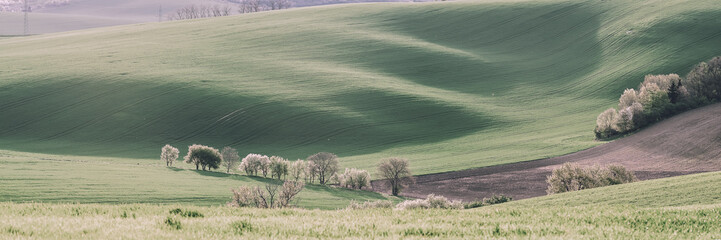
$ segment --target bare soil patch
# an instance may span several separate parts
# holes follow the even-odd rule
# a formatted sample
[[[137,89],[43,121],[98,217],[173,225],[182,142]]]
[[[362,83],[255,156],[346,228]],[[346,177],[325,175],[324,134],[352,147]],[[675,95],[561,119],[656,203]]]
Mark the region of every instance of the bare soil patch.
[[[417,176],[417,183],[403,191],[403,196],[420,198],[432,193],[442,195],[451,199],[469,201],[476,200],[496,194],[501,194],[520,199],[546,195],[546,178],[552,170],[567,162],[573,162],[583,166],[619,164],[635,172],[639,179],[644,180],[713,171],[721,171],[721,104],[714,104],[678,115],[656,124],[634,134],[597,147],[559,157],[443,173]],[[391,193],[386,181],[378,180],[372,182],[373,189],[380,192]]]

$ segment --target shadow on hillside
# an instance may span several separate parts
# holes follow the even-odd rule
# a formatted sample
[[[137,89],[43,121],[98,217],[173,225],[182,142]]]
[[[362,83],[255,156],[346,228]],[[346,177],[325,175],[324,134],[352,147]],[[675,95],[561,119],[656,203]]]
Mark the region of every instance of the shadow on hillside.
[[[274,179],[266,178],[258,176],[253,176],[243,175],[232,173],[228,173],[212,171],[192,170],[188,170],[194,172],[200,175],[204,176],[220,178],[230,178],[236,180],[249,179],[257,182],[264,183],[282,184],[283,182],[284,181]]]

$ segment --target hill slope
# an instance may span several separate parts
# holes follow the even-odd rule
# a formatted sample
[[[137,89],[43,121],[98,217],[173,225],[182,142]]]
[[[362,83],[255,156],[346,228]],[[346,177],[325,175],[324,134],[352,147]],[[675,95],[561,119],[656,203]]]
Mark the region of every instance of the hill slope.
[[[493,1],[411,4],[363,4],[295,9],[221,18],[154,24],[142,24],[32,37],[0,39],[0,111],[7,117],[0,118],[0,148],[45,153],[154,158],[166,142],[183,148],[191,143],[238,147],[241,153],[255,152],[301,159],[319,150],[339,153],[343,166],[371,169],[380,157],[395,156],[410,158],[415,174],[450,171],[561,155],[596,145],[591,132],[597,114],[614,103],[622,89],[635,86],[648,73],[686,72],[693,64],[720,54],[721,27],[721,7],[713,1],[627,1]]]
[[[711,171],[721,171],[721,104],[715,104],[687,112],[658,123],[630,136],[596,147],[575,153],[553,158],[444,173],[417,176],[416,184],[405,190],[403,195],[413,197],[423,197],[432,193],[441,195],[454,199],[460,199],[468,201],[489,197],[494,194],[503,194],[517,199],[541,196],[545,195],[547,187],[546,178],[551,174],[553,169],[558,168],[565,163],[570,162],[585,166],[617,164],[635,172],[639,179],[644,180]],[[391,192],[382,180],[373,183],[375,191]]]

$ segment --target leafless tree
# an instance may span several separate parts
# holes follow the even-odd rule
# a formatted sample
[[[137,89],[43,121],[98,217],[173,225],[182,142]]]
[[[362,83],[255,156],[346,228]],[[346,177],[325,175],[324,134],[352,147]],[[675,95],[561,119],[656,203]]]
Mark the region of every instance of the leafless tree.
[[[229,170],[236,167],[238,164],[240,159],[237,150],[227,146],[222,149],[221,153],[222,161],[222,166],[226,168],[227,169],[226,173],[229,173]]]
[[[176,10],[174,13],[169,16],[169,20],[179,20],[192,19],[214,17],[229,16],[233,9],[229,6],[223,6],[215,5],[211,6],[207,5],[195,5],[193,4]]]
[[[304,187],[304,183],[300,181],[285,181],[283,185],[279,194],[278,205],[278,207],[286,207],[290,205],[292,201],[295,197],[298,194],[302,191]]]
[[[326,152],[322,152],[314,154],[308,157],[307,161],[313,161],[316,166],[318,179],[320,184],[326,184],[332,175],[333,176],[338,170],[339,166],[339,162],[337,157],[335,154]]]
[[[267,4],[269,9],[272,10],[277,10],[290,8],[292,4],[291,3],[289,0],[267,0]]]
[[[238,12],[241,13],[250,13],[264,11],[265,9],[265,4],[260,0],[240,0],[237,2],[239,6]]]
[[[381,160],[378,166],[378,171],[382,177],[388,180],[391,186],[393,195],[397,196],[403,188],[407,187],[408,184],[416,182],[415,181],[409,168],[409,162],[407,159],[399,158],[389,158]]]

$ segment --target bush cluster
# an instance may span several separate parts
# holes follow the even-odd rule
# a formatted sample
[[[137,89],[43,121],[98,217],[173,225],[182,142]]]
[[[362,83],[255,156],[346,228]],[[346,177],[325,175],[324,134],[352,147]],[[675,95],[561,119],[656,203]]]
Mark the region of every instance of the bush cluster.
[[[376,201],[368,201],[361,203],[359,203],[355,201],[351,201],[349,205],[346,209],[374,209],[385,208],[389,209],[394,207],[394,205],[392,201],[388,200],[378,200]]]
[[[512,200],[512,197],[507,196],[503,195],[494,195],[489,198],[483,198],[482,200],[468,203],[463,206],[467,209],[475,208],[497,204],[508,202]]]
[[[610,108],[600,114],[597,118],[596,125],[594,132],[598,139],[605,139],[630,132],[678,113],[700,106],[721,101],[721,57],[716,57],[707,62],[702,62],[697,65],[683,78],[676,74],[660,75],[647,75],[637,89],[626,89],[619,99],[618,108]]]
[[[431,194],[424,199],[407,200],[400,203],[396,205],[396,209],[400,210],[417,209],[428,209],[432,208],[447,209],[462,209],[465,207],[461,201],[449,201],[446,197],[442,196],[438,196]]]
[[[603,168],[596,166],[584,168],[574,164],[566,163],[561,167],[553,170],[552,175],[548,176],[547,181],[549,185],[547,192],[549,194],[560,193],[613,185],[633,182],[637,180],[633,172],[627,170],[624,166],[612,165]]]
[[[198,211],[188,210],[183,211],[183,210],[179,208],[176,208],[169,211],[170,215],[171,214],[179,215],[183,217],[194,218],[200,218],[204,217],[204,215]]]
[[[199,170],[199,166],[202,167],[202,170],[218,169],[222,160],[221,154],[217,149],[202,145],[194,144],[189,147],[188,154],[184,158],[185,162],[196,166],[196,170]]]
[[[287,178],[288,173],[289,169],[290,163],[289,161],[281,157],[276,156],[272,156],[271,158],[270,156],[270,165],[271,177],[279,180],[282,178]]]
[[[246,186],[242,186],[237,189],[232,189],[233,194],[232,199],[227,205],[233,207],[244,207],[267,208],[284,208],[290,206],[297,194],[298,194],[303,190],[305,183],[298,181],[285,181],[283,185],[267,184],[262,187],[257,186],[253,187]]]
[[[334,180],[342,187],[353,189],[361,189],[364,187],[369,187],[371,178],[369,173],[365,170],[361,170],[353,168],[350,169],[346,168],[344,173],[335,175]]]

